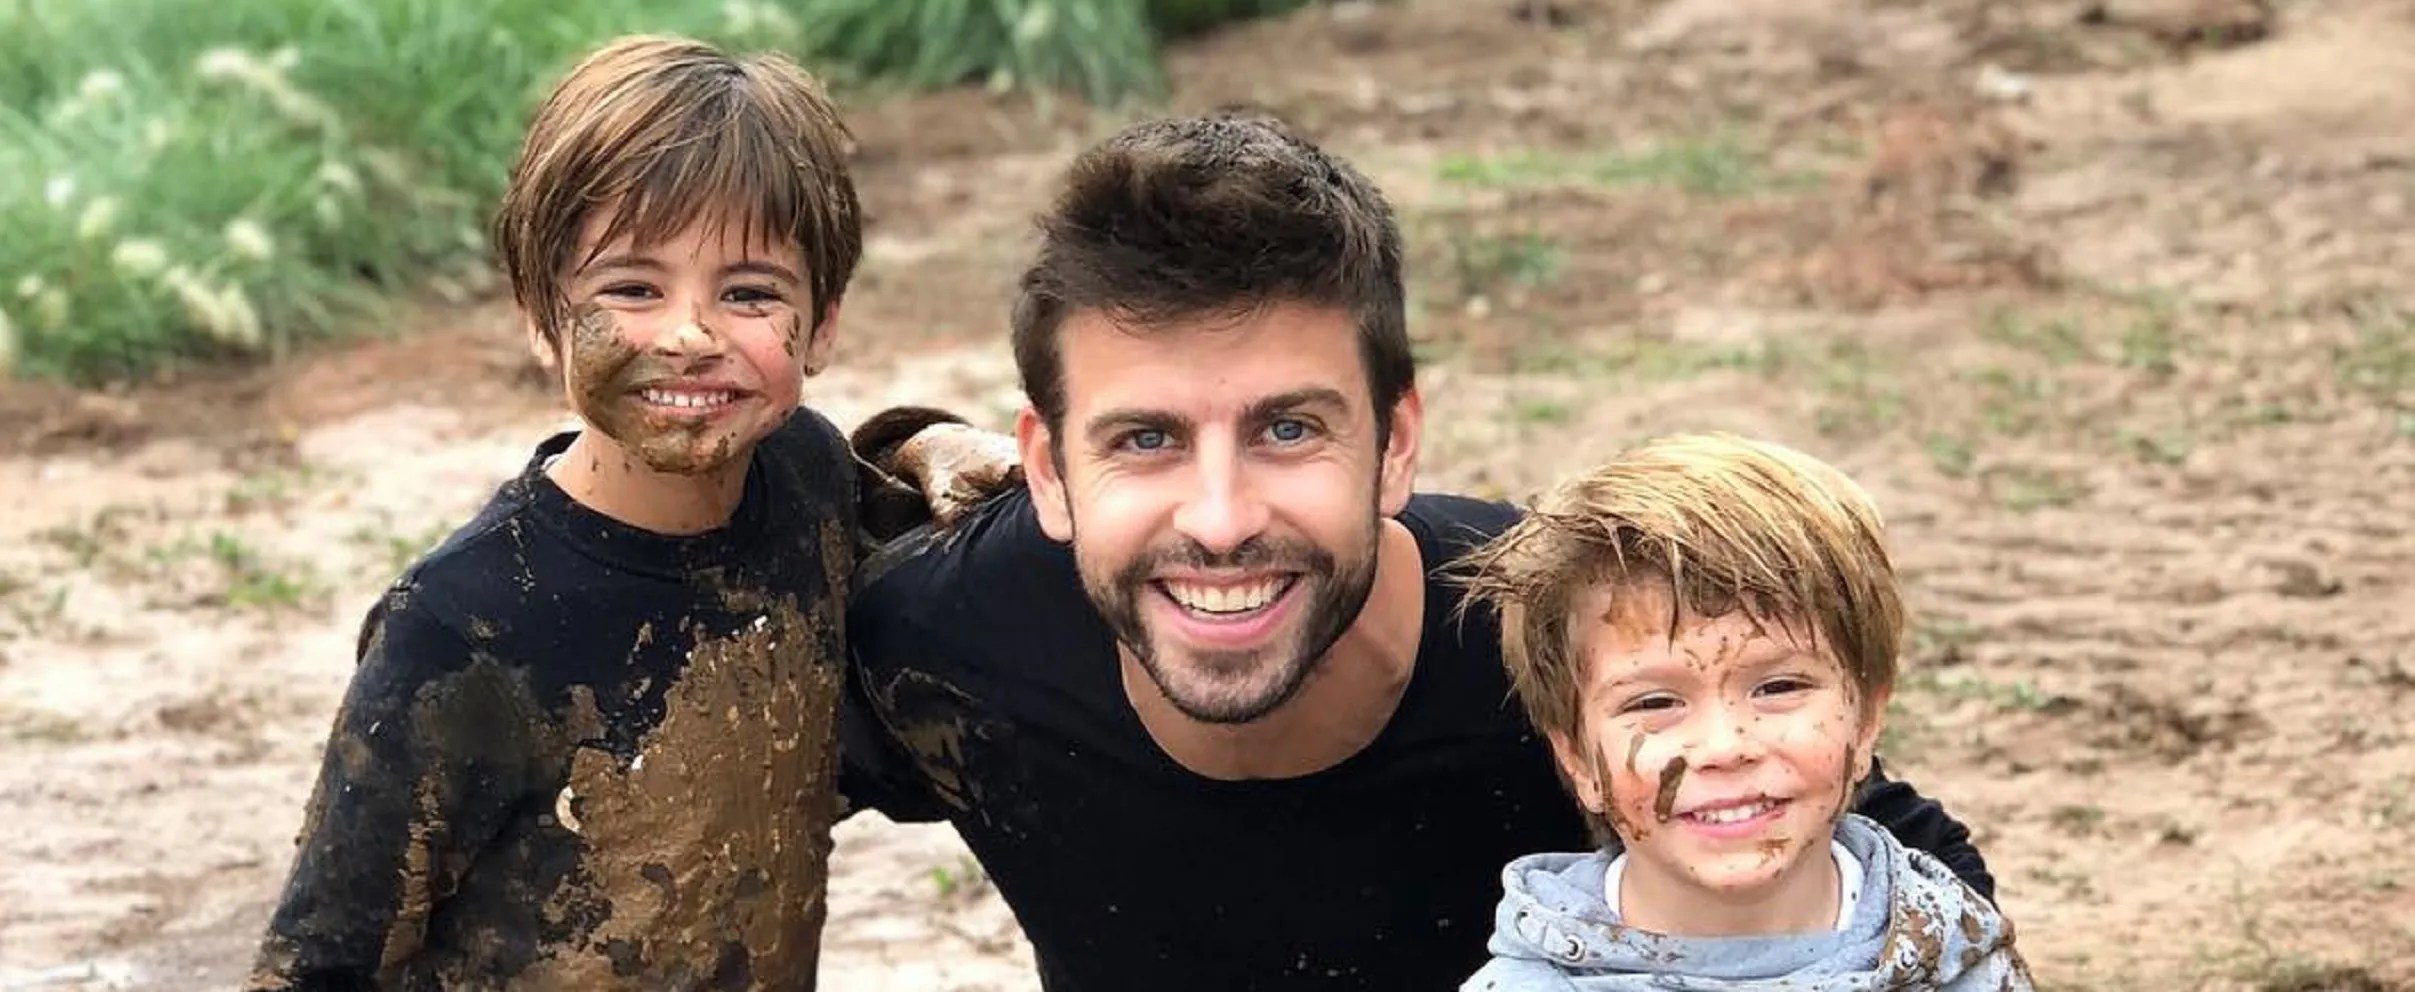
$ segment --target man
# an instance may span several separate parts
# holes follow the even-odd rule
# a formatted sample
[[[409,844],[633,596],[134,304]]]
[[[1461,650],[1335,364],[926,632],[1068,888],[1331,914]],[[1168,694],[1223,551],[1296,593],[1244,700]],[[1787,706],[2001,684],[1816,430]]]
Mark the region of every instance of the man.
[[[1017,913],[1050,990],[1451,989],[1481,965],[1502,864],[1521,853],[1591,847],[1584,821],[1512,698],[1493,614],[1467,609],[1445,566],[1516,519],[1514,507],[1411,491],[1423,422],[1406,333],[1398,227],[1381,195],[1353,169],[1270,122],[1220,118],[1140,123],[1076,160],[1049,214],[1013,320],[1014,353],[1030,403],[1015,428],[1027,484],[971,511],[948,532],[919,531],[868,563],[849,614],[857,720],[846,737],[849,799],[899,819],[952,821]],[[1882,778],[1855,808],[1992,889],[1965,831],[1933,804]],[[880,463],[929,420],[906,411],[858,430],[858,450]]]

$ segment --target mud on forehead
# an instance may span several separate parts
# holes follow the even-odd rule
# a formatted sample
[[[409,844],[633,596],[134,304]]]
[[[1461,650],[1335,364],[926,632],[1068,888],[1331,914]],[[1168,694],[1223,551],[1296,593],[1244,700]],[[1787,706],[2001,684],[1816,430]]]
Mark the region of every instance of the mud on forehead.
[[[1829,645],[1808,611],[1760,591],[1741,589],[1696,575],[1679,579],[1658,568],[1631,567],[1621,571],[1615,567],[1581,587],[1572,604],[1569,633],[1578,645],[1587,645],[1602,625],[1640,643],[1674,643],[1698,626],[1734,616],[1748,622],[1751,635],[1809,652],[1829,653]]]

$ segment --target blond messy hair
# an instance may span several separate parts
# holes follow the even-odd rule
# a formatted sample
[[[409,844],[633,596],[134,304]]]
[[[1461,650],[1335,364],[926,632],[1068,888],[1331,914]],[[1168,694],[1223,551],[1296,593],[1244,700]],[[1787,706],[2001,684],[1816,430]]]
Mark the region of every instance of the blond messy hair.
[[[589,54],[565,75],[533,117],[489,233],[518,303],[550,346],[557,346],[569,312],[561,283],[580,261],[572,258],[592,211],[607,207],[616,211],[596,246],[627,236],[640,245],[663,243],[699,220],[741,221],[746,242],[793,245],[805,263],[815,321],[840,299],[861,254],[860,206],[845,159],[850,135],[817,81],[791,61],[773,52],[733,58],[697,40],[640,34],[611,41]]]
[[[1791,632],[1812,628],[1835,653],[1857,693],[1865,723],[1874,717],[1873,700],[1893,685],[1905,620],[1876,505],[1862,488],[1830,465],[1789,447],[1717,433],[1674,435],[1647,442],[1548,492],[1517,524],[1469,554],[1459,565],[1472,603],[1488,604],[1500,611],[1503,653],[1520,701],[1538,730],[1580,741],[1585,661],[1573,606],[1586,589],[1608,586],[1612,593],[1652,585],[1671,593],[1671,636],[1682,616],[1719,617],[1741,608],[1757,623],[1775,624]]]

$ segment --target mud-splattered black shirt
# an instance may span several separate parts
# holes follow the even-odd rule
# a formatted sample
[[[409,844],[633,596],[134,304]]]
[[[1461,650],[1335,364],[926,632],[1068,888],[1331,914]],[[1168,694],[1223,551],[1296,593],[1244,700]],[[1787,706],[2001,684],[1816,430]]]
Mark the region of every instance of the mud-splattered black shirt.
[[[1493,614],[1473,608],[1457,618],[1458,589],[1433,571],[1515,520],[1514,507],[1453,497],[1417,496],[1401,516],[1429,567],[1425,626],[1412,678],[1390,722],[1362,752],[1325,771],[1289,780],[1231,782],[1201,777],[1174,763],[1150,739],[1124,693],[1111,634],[1083,595],[1069,550],[1042,533],[1024,491],[996,498],[943,540],[908,537],[865,565],[851,609],[852,689],[846,790],[852,805],[876,807],[897,820],[951,820],[984,865],[1034,944],[1045,987],[1055,992],[1452,989],[1483,964],[1503,866],[1521,854],[1591,849],[1589,831],[1511,695]],[[1984,892],[1993,886],[1964,829],[1905,785],[1879,781],[1855,807],[1913,846],[1938,854]]]
[[[677,538],[636,529],[575,503],[542,470],[572,436],[552,437],[474,519],[410,569],[371,610],[360,635],[357,668],[337,718],[288,882],[261,951],[253,988],[805,989],[814,986],[837,767],[833,713],[843,670],[843,597],[854,562],[856,468],[838,432],[818,414],[802,410],[756,448],[735,517],[716,532]]]

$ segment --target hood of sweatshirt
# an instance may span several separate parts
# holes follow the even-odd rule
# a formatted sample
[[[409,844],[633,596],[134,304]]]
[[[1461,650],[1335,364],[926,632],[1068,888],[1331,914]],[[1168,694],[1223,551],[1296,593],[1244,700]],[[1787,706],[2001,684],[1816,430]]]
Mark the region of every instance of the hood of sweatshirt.
[[[1792,990],[1796,992],[1844,992],[1949,985],[1973,970],[1995,971],[2005,966],[1997,953],[2010,950],[2011,927],[1992,905],[1963,885],[1943,863],[1922,852],[1905,849],[1875,823],[1850,813],[1839,822],[1836,839],[1864,865],[1861,896],[1849,924],[1834,932],[1763,937],[1673,937],[1627,928],[1610,912],[1601,891],[1604,872],[1615,851],[1524,856],[1508,865],[1490,949],[1496,960],[1467,984],[1469,989],[1622,992],[1630,990]]]

